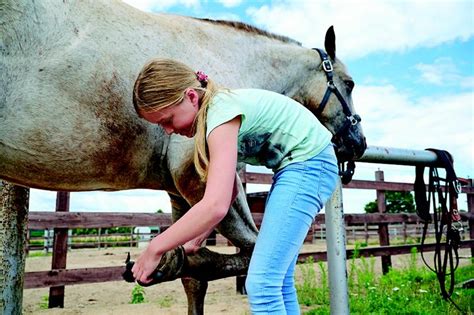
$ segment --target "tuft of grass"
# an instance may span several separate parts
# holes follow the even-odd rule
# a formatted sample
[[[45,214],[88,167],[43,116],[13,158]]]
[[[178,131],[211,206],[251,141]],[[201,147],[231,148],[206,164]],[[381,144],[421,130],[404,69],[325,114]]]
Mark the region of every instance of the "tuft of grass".
[[[442,298],[440,294],[439,284],[436,275],[424,266],[418,267],[417,262],[419,258],[415,247],[413,250],[404,267],[398,270],[392,269],[385,275],[377,275],[374,270],[375,258],[358,257],[358,251],[360,247],[356,244],[354,255],[349,262],[348,280],[350,312],[354,314],[453,314],[473,313],[474,309],[474,289],[468,289],[456,288],[451,299],[460,307],[463,312],[459,312],[454,305]],[[327,284],[327,274],[324,265],[319,261],[321,281],[317,281],[317,274],[313,266],[314,262],[309,260],[304,264],[298,266],[301,268],[303,279],[296,285],[300,304],[312,307],[304,314],[329,314],[329,290]],[[456,282],[459,283],[474,278],[474,264],[457,268],[455,275]]]
[[[172,306],[175,301],[173,297],[167,295],[163,297],[162,297],[157,301],[158,305],[162,308],[168,308]]]
[[[143,287],[137,284],[136,284],[132,290],[131,297],[131,301],[128,303],[132,304],[136,304],[145,303],[146,301],[145,295],[145,291]]]
[[[39,308],[42,309],[48,309],[49,305],[49,299],[48,295],[45,295],[41,297],[41,300],[39,304]]]
[[[299,303],[303,304],[308,306],[316,304],[324,305],[329,303],[329,294],[327,282],[327,271],[325,265],[321,262],[318,263],[321,275],[321,285],[318,285],[317,277],[315,269],[313,268],[314,262],[313,258],[309,257],[304,264],[300,265],[302,273],[303,279],[303,284],[296,284],[298,295]]]

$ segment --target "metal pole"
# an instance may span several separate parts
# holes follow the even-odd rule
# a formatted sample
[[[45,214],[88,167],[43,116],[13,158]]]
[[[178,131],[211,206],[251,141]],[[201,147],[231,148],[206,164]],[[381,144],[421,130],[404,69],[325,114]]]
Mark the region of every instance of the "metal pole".
[[[408,165],[416,166],[417,165],[431,165],[437,163],[437,157],[435,153],[431,151],[423,150],[418,150],[404,149],[385,147],[369,146],[366,150],[362,157],[355,161],[366,162],[385,164]]]
[[[330,199],[326,204],[325,209],[327,253],[328,261],[329,286],[330,292],[330,313],[334,315],[342,315],[349,314],[348,288],[347,281],[346,258],[346,246],[345,226],[343,210],[342,185],[340,180],[336,189]]]
[[[28,214],[29,189],[11,184],[0,180],[0,314],[18,315],[22,315],[23,286],[24,280],[25,258],[25,251],[27,230]]]

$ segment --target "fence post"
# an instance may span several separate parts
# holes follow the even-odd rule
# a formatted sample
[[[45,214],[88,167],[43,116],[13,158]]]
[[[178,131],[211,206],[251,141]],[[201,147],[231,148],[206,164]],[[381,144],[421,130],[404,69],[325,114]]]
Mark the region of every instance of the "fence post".
[[[43,248],[44,254],[47,254],[49,250],[49,230],[47,227],[44,231],[44,250]]]
[[[366,223],[364,223],[365,240],[365,244],[368,245],[369,243],[369,233],[368,224]]]
[[[466,196],[467,196],[467,200],[468,212],[472,214],[474,214],[474,194],[467,193]],[[470,238],[471,240],[474,239],[474,220],[469,220],[468,225],[469,223],[470,234]],[[474,247],[471,247],[471,257],[474,257]],[[473,179],[470,179],[470,187],[473,187],[474,185]]]
[[[404,222],[402,223],[403,229],[403,239],[405,245],[407,242],[408,237],[407,230],[407,226],[406,222]]]
[[[22,315],[23,289],[25,265],[25,252],[28,217],[29,189],[11,184],[0,180],[0,276],[0,314]]]
[[[31,234],[29,229],[27,227],[26,234],[26,239],[25,252],[25,256],[26,258],[29,254],[30,250],[29,246],[30,244]]]
[[[389,238],[388,223],[380,223],[378,229],[379,237],[379,241],[381,246],[390,246]],[[386,213],[386,207],[385,190],[376,190],[377,198],[377,205],[379,213]],[[390,254],[385,256],[381,256],[382,268],[383,274],[389,273],[389,269],[392,265],[391,262],[391,258]],[[375,171],[375,180],[384,182],[384,175],[383,171]]]
[[[51,269],[65,269],[66,265],[68,245],[68,228],[54,228],[53,252],[52,257],[52,264]],[[56,287],[50,287],[49,296],[49,300],[48,307],[51,308],[57,307],[64,308],[64,296],[65,286],[58,286]],[[56,205],[56,212],[68,212],[69,210],[70,197],[69,192],[60,191],[62,192],[57,192]]]
[[[101,227],[97,228],[98,238],[98,243],[97,241],[98,246],[97,244],[99,251],[101,247],[101,228],[99,228]]]
[[[108,245],[108,229],[105,229],[104,235],[105,233],[103,248],[107,249]]]
[[[347,279],[346,260],[346,243],[345,226],[343,209],[342,186],[340,179],[335,191],[325,206],[325,213],[327,252],[328,267],[330,298],[330,313],[333,315],[342,315],[349,314],[349,305]]]

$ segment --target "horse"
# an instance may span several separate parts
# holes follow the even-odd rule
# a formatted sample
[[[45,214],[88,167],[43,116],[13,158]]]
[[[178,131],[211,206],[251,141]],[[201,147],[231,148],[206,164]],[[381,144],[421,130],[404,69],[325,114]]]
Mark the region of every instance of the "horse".
[[[204,185],[197,175],[192,162],[193,140],[177,135],[167,135],[160,126],[148,123],[137,116],[132,105],[133,82],[144,63],[154,57],[173,58],[205,72],[218,83],[229,88],[261,88],[287,95],[307,107],[335,136],[338,157],[343,160],[360,157],[367,146],[359,118],[355,113],[351,97],[354,84],[344,65],[336,56],[334,30],[330,27],[325,38],[325,51],[306,48],[293,39],[271,33],[243,23],[213,20],[174,15],[145,13],[119,1],[96,0],[72,1],[47,0],[34,2],[25,0],[0,0],[0,83],[0,178],[18,185],[49,190],[81,191],[102,190],[108,191],[140,188],[165,190],[171,198],[173,220],[180,218],[203,195]],[[253,221],[242,185],[239,179],[237,197],[226,217],[215,229],[239,248],[239,253],[232,255],[219,254],[202,247],[194,254],[186,255],[180,247],[165,254],[159,266],[160,282],[181,278],[188,298],[188,314],[203,314],[207,281],[223,277],[245,274],[258,231]]]

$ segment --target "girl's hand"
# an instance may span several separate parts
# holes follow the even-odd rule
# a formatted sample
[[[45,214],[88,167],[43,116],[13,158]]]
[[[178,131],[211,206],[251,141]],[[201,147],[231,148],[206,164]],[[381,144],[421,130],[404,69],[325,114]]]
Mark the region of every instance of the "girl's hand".
[[[161,259],[162,255],[154,253],[150,251],[150,245],[139,257],[132,268],[132,272],[135,279],[136,280],[144,284],[147,284],[153,280],[149,277],[156,269]]]

